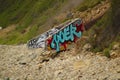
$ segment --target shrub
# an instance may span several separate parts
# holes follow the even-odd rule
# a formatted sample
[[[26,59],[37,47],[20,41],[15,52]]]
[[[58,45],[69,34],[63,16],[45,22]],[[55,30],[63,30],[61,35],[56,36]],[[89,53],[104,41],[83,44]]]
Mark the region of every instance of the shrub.
[[[110,58],[110,49],[109,48],[105,48],[103,52],[106,57]]]

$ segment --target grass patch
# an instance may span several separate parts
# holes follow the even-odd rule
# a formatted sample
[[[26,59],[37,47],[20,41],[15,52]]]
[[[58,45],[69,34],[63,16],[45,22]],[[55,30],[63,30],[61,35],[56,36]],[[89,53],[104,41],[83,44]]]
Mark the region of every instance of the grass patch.
[[[84,0],[81,4],[81,5],[77,7],[77,10],[82,12],[83,11],[87,10],[88,8],[92,8],[103,1],[106,1],[104,0]]]
[[[47,26],[43,26],[43,24],[45,24],[47,20],[58,12],[61,7],[61,5],[64,5],[62,4],[67,2],[64,0],[36,0],[38,1],[34,0],[19,0],[21,1],[16,0],[12,0],[10,1],[0,1],[1,2],[0,9],[0,27],[1,25],[4,29],[5,28],[10,25],[13,24],[17,24],[16,28],[15,30],[10,32],[10,33],[7,34],[9,35],[0,38],[0,44],[16,44],[25,43],[30,39],[39,34],[43,32],[45,28],[48,29],[48,28],[45,27],[49,27]],[[26,29],[27,29],[30,28],[27,32],[26,33]],[[25,31],[25,33],[21,33],[23,32]],[[6,8],[5,6],[6,4]],[[2,3],[4,4],[1,4]]]
[[[109,48],[105,48],[103,52],[106,57],[110,58],[110,49]]]

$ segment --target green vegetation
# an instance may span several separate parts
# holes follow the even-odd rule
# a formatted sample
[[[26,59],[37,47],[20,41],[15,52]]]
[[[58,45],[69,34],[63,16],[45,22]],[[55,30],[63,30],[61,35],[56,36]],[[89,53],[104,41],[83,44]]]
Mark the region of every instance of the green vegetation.
[[[57,14],[61,8],[65,8],[63,6],[67,4],[68,0],[28,0],[19,0],[21,1],[15,0],[9,0],[3,1],[5,0],[0,0],[0,27],[1,25],[4,29],[5,28],[13,24],[17,25],[16,26],[15,30],[13,31],[8,32],[7,35],[0,37],[0,44],[18,44],[25,43],[30,39],[49,29],[50,27],[48,26],[51,26],[52,27],[54,23],[61,23],[57,21],[58,22],[53,21],[53,24],[51,21],[51,24],[47,23],[47,26],[46,24],[47,20],[50,20],[50,18]],[[100,0],[85,0],[81,5],[77,7],[77,10],[81,11],[81,10],[83,11],[89,8],[91,8],[95,6],[96,5],[102,1]],[[69,19],[65,19],[61,22],[63,22]],[[84,9],[85,7],[86,9]]]
[[[58,0],[60,1],[54,0],[46,0],[48,1],[44,0],[37,0],[39,1],[33,0],[28,0],[30,1],[26,0],[19,0],[21,1],[15,0],[6,0],[5,2],[3,1],[0,2],[1,4],[0,9],[2,9],[0,12],[0,23],[1,21],[0,25],[5,28],[6,27],[11,24],[20,22],[22,25],[22,26],[26,26],[25,27],[29,25],[32,21],[38,17],[44,13],[42,12],[44,12],[51,8],[56,7],[53,5],[57,3],[61,3],[64,1],[62,0]],[[7,7],[4,5],[8,5]]]
[[[106,48],[106,50],[105,48],[103,52],[106,57],[110,58],[110,49]]]
[[[82,5],[78,6],[77,10],[82,12],[83,11],[88,10],[86,9],[92,8],[96,5],[102,2],[102,1],[106,1],[104,0],[84,0],[84,2],[82,2]]]
[[[9,35],[7,35],[0,37],[0,44],[18,44],[27,42],[28,40],[41,33],[44,31],[48,30],[49,28],[48,26],[49,24],[45,26],[43,26],[46,22],[49,19],[56,14],[64,3],[66,3],[67,0],[66,1],[64,0],[28,0],[30,1],[26,0],[19,0],[21,1],[15,0],[9,0],[3,1],[5,0],[0,0],[0,27],[1,25],[4,29],[5,28],[13,24],[17,25],[14,31],[7,33]]]
[[[47,27],[50,25],[45,25],[46,21],[56,14],[57,14],[61,7],[65,5],[66,5],[68,0],[37,0],[20,0],[21,1],[15,0],[9,0],[3,1],[5,0],[0,0],[0,26],[2,26],[4,28],[8,27],[9,25],[13,24],[17,25],[14,31],[7,33],[9,35],[7,35],[0,37],[0,44],[18,44],[25,43],[30,39],[39,34],[49,29],[51,27]],[[89,8],[90,8],[96,5],[102,1],[100,0],[86,0],[78,7],[76,8],[79,10],[84,9],[84,7]],[[61,22],[63,22],[69,19],[66,19]],[[51,26],[53,26],[52,24]],[[87,7],[86,6],[87,4]]]
[[[105,56],[110,57],[110,51],[115,43],[116,42],[120,42],[120,32],[119,34],[120,30],[120,25],[119,21],[120,17],[119,18],[120,14],[120,1],[111,0],[111,5],[112,5],[110,9],[108,11],[101,19],[96,22],[90,30],[85,33],[85,35],[89,36],[90,37],[89,41],[92,45],[93,46],[92,51],[97,52],[101,52],[101,51],[103,52]]]
[[[109,10],[105,15],[92,26],[92,28],[85,33],[83,33],[87,36],[89,36],[89,38],[88,42],[92,44],[93,48],[92,49],[93,52],[97,52],[102,51],[102,50],[97,42],[98,42],[99,38],[98,40],[98,36],[103,35],[101,34],[102,30],[106,27],[104,26],[107,26],[107,23],[105,22],[109,22],[108,17],[109,19],[109,14],[108,16]],[[102,36],[107,36],[105,35],[104,35]],[[104,41],[103,42],[104,44]],[[102,45],[101,44],[101,46],[102,46]]]
[[[104,48],[108,47],[112,44],[111,43],[117,40],[117,38],[120,34],[119,31],[120,33],[120,24],[118,20],[120,19],[120,4],[119,6],[120,2],[120,1],[111,0],[111,7],[107,14],[106,15],[107,18],[104,20],[103,21],[104,25],[100,25],[102,26],[102,29],[100,33],[97,37],[95,44],[96,44],[96,47],[98,47],[102,50],[104,50]]]

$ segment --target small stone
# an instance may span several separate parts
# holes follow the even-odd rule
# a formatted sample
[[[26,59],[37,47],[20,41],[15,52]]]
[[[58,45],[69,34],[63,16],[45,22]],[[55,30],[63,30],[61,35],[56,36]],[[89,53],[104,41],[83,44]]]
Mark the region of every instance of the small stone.
[[[100,12],[99,8],[96,12],[98,15]]]
[[[25,62],[21,62],[18,64],[22,65],[26,65],[26,63]]]
[[[79,76],[77,77],[79,78],[84,77],[81,75]]]
[[[120,73],[120,71],[117,71],[117,73]]]
[[[91,49],[91,45],[88,43],[89,44],[85,44],[83,47],[83,50],[88,51]]]
[[[102,79],[104,80],[108,80],[107,76],[106,78]]]
[[[96,55],[94,53],[90,53],[91,57],[92,56]]]
[[[50,61],[49,60],[49,58],[43,58],[40,62],[41,63]]]
[[[73,18],[73,13],[69,12],[71,13],[68,13],[66,17],[69,18]]]
[[[118,50],[120,47],[120,45],[119,44],[115,44],[113,47],[113,50]]]
[[[38,69],[39,71],[42,67],[42,65],[40,64],[38,64]]]

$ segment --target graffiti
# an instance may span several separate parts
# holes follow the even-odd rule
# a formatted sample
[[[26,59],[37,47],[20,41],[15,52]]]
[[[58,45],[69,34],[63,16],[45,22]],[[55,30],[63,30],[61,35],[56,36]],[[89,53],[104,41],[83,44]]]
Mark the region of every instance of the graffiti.
[[[65,28],[57,33],[58,34],[53,35],[53,39],[50,45],[51,45],[51,48],[56,48],[57,51],[60,51],[60,43],[64,43],[66,41],[73,41],[74,40],[74,36],[79,37],[81,36],[81,32],[76,32],[76,28],[77,27],[73,26],[73,24],[71,24]]]
[[[46,38],[50,36],[51,36],[57,32],[58,32],[58,29],[54,28],[44,33],[37,37],[33,39],[28,42],[28,47],[31,48],[45,48],[46,44],[45,46],[46,42]]]
[[[81,19],[75,19],[73,20],[72,20],[62,25],[60,25],[52,29],[51,29],[44,33],[39,36],[38,36],[35,38],[31,39],[28,43],[28,47],[31,48],[43,48],[47,50],[56,50],[58,52],[62,50],[66,50],[67,46],[69,42],[76,42],[76,40],[82,36],[82,33],[84,29],[84,26]]]
[[[46,42],[48,46],[48,48],[47,46],[48,50],[53,50],[53,49],[57,51],[58,52],[62,50],[66,50],[67,46],[69,42],[76,42],[77,38],[80,38],[84,29],[84,26],[81,20],[78,19],[70,23],[67,24],[69,25],[64,25],[66,26],[61,29],[55,34],[51,37],[47,39],[47,42]]]

